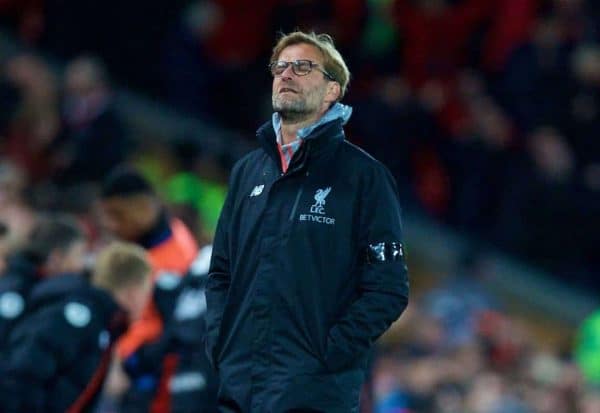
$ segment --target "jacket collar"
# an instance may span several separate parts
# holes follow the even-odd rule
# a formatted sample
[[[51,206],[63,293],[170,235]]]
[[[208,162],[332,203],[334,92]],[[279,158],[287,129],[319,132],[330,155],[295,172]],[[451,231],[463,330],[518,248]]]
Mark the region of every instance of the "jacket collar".
[[[113,296],[109,291],[88,283],[87,288],[83,288],[74,292],[68,296],[68,300],[80,300],[92,304],[95,316],[102,321],[102,325],[106,327],[113,338],[120,336],[126,329],[129,323],[127,312],[117,303]]]
[[[20,252],[8,257],[7,262],[7,268],[3,276],[11,275],[34,282],[43,277],[39,269],[39,263],[36,262],[36,259],[25,252]]]
[[[108,324],[106,324],[112,336],[115,337],[120,336],[125,330],[129,324],[127,312],[117,303],[113,297],[107,290],[91,285],[89,289],[82,291],[80,295],[89,297],[95,304],[94,311]]]
[[[31,308],[39,308],[61,300],[73,293],[88,288],[89,284],[88,281],[83,274],[65,274],[61,275],[58,275],[45,279],[34,286],[30,294],[30,302]]]
[[[331,143],[344,141],[345,136],[343,130],[343,126],[351,116],[352,108],[346,105],[336,103],[327,113],[314,124],[299,130],[298,135],[309,145],[302,145],[301,150],[305,150],[309,151],[311,156],[319,154],[324,149]],[[275,113],[272,120],[265,123],[257,130],[257,135],[259,142],[268,155],[272,157],[276,163],[280,161],[277,149],[276,136],[275,128],[280,128],[280,120],[276,121]]]
[[[310,139],[312,132],[322,125],[338,119],[342,119],[342,125],[344,125],[348,122],[353,110],[350,106],[339,103],[335,103],[319,120],[313,124],[299,130],[297,134],[298,139]],[[281,127],[281,115],[276,111],[272,116],[272,125],[277,137],[280,135]]]
[[[166,211],[162,210],[153,226],[137,240],[137,244],[141,246],[146,249],[150,249],[160,244],[169,238],[172,234],[168,215]]]

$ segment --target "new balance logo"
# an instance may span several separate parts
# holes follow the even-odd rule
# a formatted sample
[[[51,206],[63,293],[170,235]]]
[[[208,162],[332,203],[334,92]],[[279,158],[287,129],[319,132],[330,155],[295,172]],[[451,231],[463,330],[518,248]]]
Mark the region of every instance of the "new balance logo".
[[[250,197],[259,196],[262,192],[264,188],[264,184],[262,184],[254,187],[249,196]]]

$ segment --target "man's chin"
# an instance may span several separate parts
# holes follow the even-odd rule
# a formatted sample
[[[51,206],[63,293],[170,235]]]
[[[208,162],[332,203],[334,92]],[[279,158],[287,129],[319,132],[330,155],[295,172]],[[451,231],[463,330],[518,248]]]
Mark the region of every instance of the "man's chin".
[[[278,112],[283,120],[292,121],[297,121],[302,120],[308,117],[309,114],[304,111],[300,111],[292,109],[281,109],[279,110],[275,110],[275,112]]]
[[[299,116],[305,116],[306,112],[305,108],[300,108],[293,104],[288,104],[282,103],[284,104],[279,104],[273,105],[273,111],[278,113],[284,118],[292,117],[295,118]]]

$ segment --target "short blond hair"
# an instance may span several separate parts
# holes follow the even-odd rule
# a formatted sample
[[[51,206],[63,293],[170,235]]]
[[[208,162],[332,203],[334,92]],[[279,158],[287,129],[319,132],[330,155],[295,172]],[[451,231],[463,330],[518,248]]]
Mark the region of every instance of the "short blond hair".
[[[131,243],[119,241],[113,241],[98,254],[92,274],[92,284],[110,291],[114,291],[134,285],[140,285],[147,281],[150,277],[151,267],[146,251],[139,246]]]
[[[350,73],[346,64],[340,53],[335,47],[333,38],[329,35],[324,33],[318,35],[314,32],[307,33],[300,31],[296,31],[291,33],[282,35],[273,49],[270,61],[270,63],[276,62],[281,53],[286,47],[298,44],[308,44],[317,48],[324,58],[323,65],[324,70],[340,85],[341,89],[338,100],[342,99],[346,92],[350,78]]]

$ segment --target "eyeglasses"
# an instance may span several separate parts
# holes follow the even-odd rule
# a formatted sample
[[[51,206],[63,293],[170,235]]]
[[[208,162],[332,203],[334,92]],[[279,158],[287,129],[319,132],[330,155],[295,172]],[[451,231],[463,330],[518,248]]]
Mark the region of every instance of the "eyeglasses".
[[[318,64],[313,62],[309,60],[296,60],[291,62],[285,61],[276,61],[269,64],[269,68],[271,73],[274,77],[279,76],[286,70],[289,65],[291,65],[293,73],[298,76],[303,76],[307,75],[314,69],[316,69],[325,75],[330,81],[335,81],[335,78],[326,71],[320,68]]]

